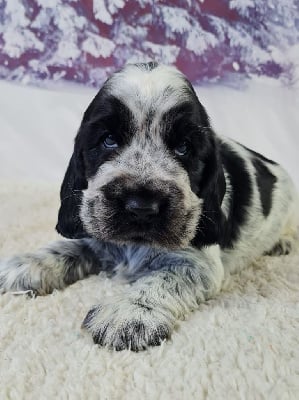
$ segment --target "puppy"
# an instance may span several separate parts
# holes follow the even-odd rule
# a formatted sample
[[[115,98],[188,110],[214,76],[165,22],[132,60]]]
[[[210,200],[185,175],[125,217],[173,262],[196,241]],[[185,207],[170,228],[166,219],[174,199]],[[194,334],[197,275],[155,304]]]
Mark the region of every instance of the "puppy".
[[[286,254],[290,251],[293,236],[296,231],[296,191],[287,173],[274,162],[232,140],[214,135],[208,116],[187,79],[175,68],[152,63],[128,65],[108,79],[86,110],[75,143],[74,150],[61,187],[61,204],[56,230],[68,239],[54,243],[35,253],[15,257],[0,264],[0,285],[2,292],[30,290],[41,295],[63,288],[89,275],[103,271],[124,275],[131,284],[127,294],[92,307],[82,324],[91,334],[95,343],[118,350],[127,349],[138,351],[157,345],[169,337],[179,319],[183,319],[201,303],[220,292],[225,276],[240,270],[265,253]]]

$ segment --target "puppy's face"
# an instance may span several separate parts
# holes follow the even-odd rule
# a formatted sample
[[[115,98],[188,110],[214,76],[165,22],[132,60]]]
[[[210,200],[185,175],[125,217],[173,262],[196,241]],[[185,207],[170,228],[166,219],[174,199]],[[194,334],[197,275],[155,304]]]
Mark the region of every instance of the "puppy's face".
[[[105,84],[86,111],[76,142],[77,151],[80,155],[87,184],[80,199],[79,214],[85,231],[91,236],[101,240],[121,243],[135,243],[170,248],[186,247],[195,236],[201,214],[203,201],[200,197],[201,185],[206,165],[206,160],[211,150],[211,139],[208,133],[208,119],[190,84],[182,74],[174,68],[149,64],[130,65],[112,76]]]

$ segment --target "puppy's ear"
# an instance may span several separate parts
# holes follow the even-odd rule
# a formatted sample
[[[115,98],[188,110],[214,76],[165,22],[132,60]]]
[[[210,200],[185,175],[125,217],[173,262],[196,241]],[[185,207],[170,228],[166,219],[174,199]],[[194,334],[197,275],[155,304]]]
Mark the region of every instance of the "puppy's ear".
[[[68,166],[61,188],[60,194],[61,204],[58,216],[58,222],[56,226],[56,231],[67,238],[78,238],[87,237],[88,235],[85,231],[79,214],[82,198],[82,190],[87,188],[87,181],[85,177],[84,163],[81,154],[76,149],[76,144],[75,149]]]
[[[82,151],[86,130],[86,125],[88,125],[91,119],[97,103],[100,91],[98,92],[84,113],[82,121],[77,135],[75,141],[74,151],[69,163],[61,188],[60,195],[61,203],[58,216],[58,222],[56,226],[56,231],[67,238],[75,239],[89,236],[84,229],[81,219],[79,214],[83,195],[82,190],[86,189],[88,185],[86,177],[85,168]]]
[[[222,165],[218,140],[216,136],[210,128],[208,128],[207,136],[208,140],[208,149],[203,172],[200,181],[200,189],[199,196],[203,201],[203,208],[198,232],[194,240],[197,245],[221,243],[223,223],[223,214],[221,208],[222,201],[225,193],[226,187],[224,173]]]

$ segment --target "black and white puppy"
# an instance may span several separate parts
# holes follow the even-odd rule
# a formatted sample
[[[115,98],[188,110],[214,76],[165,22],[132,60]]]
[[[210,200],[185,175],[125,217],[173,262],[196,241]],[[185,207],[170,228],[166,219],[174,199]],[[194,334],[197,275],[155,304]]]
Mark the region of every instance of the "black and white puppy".
[[[173,67],[150,63],[144,64],[128,65],[108,79],[86,110],[75,143],[74,150],[61,189],[61,205],[57,227],[58,232],[69,239],[57,242],[35,253],[15,257],[0,264],[0,286],[3,291],[31,290],[38,294],[45,294],[64,287],[86,276],[104,271],[122,274],[132,283],[126,295],[94,306],[83,321],[83,326],[90,331],[95,342],[118,350],[129,349],[136,351],[159,344],[170,335],[179,319],[183,319],[202,302],[216,295],[221,289],[224,279],[231,273],[240,270],[265,253],[288,253],[296,230],[296,191],[287,173],[277,164],[233,141],[216,135],[211,128],[208,116],[187,79]]]

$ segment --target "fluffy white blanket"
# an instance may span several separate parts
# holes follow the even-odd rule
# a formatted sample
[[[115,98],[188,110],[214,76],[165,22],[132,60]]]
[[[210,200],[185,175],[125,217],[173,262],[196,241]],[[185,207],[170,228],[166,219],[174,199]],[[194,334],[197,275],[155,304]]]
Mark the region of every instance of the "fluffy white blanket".
[[[185,321],[179,323],[172,339],[161,346],[141,353],[115,352],[94,345],[90,336],[79,328],[88,309],[105,297],[115,295],[124,290],[124,285],[109,279],[103,274],[79,282],[62,291],[58,291],[48,296],[31,299],[21,295],[7,294],[0,296],[0,399],[84,399],[88,400],[99,399],[161,399],[166,400],[197,399],[299,399],[299,246],[299,242],[297,248],[290,256],[274,257],[263,257],[242,273],[233,277],[228,287],[215,299],[204,304]],[[58,187],[38,184],[8,184],[3,182],[0,186],[0,257],[33,250],[59,237],[54,231],[58,206]]]

